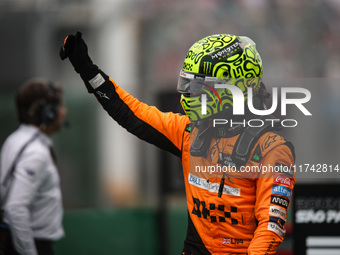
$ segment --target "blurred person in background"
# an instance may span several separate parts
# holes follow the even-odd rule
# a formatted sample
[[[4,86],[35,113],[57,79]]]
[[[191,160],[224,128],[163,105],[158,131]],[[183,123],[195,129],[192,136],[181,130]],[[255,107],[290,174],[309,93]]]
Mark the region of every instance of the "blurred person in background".
[[[268,95],[262,82],[262,61],[253,41],[249,37],[224,34],[208,36],[194,43],[186,55],[179,79],[177,89],[181,94],[181,103],[186,114],[164,113],[154,107],[142,103],[121,88],[107,75],[94,64],[88,54],[88,50],[80,32],[66,37],[60,55],[63,60],[68,57],[76,72],[80,74],[89,93],[93,93],[99,102],[112,118],[134,135],[167,151],[181,158],[183,168],[188,210],[188,227],[182,255],[239,254],[259,255],[268,254],[275,254],[278,246],[283,240],[285,235],[285,223],[293,187],[295,182],[294,161],[294,146],[276,133],[278,127],[271,122],[256,127],[241,124],[255,117],[246,108],[245,115],[233,116],[233,93],[220,85],[229,85],[230,90],[238,91],[243,105],[251,92],[260,101],[260,105],[265,109],[265,99]],[[213,120],[221,118],[236,122],[233,126],[213,126]],[[261,171],[249,174],[239,171],[245,167],[252,167]],[[206,167],[224,168],[223,172],[209,172]],[[266,168],[279,167],[275,173],[262,171]],[[286,167],[284,172],[281,167]]]
[[[1,235],[1,254],[10,255],[14,254],[27,255],[48,255],[53,254],[53,242],[64,235],[62,224],[63,209],[58,170],[54,153],[52,147],[51,135],[58,131],[62,127],[66,115],[61,84],[48,81],[38,78],[27,80],[18,90],[16,96],[16,107],[20,126],[5,141],[1,150],[1,206],[2,212]]]

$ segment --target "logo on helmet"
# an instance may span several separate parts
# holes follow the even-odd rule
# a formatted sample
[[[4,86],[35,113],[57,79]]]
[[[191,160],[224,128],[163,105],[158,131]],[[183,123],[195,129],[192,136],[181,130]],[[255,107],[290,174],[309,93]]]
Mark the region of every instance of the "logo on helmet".
[[[240,44],[237,40],[235,43],[227,47],[226,47],[219,51],[211,55],[211,57],[212,59],[219,58],[223,56],[225,56],[233,52],[233,50],[237,49],[237,48]]]

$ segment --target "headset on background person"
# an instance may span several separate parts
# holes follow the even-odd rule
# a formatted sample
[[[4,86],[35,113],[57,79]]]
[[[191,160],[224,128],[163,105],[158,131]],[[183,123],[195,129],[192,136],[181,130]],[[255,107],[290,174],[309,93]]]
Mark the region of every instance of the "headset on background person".
[[[56,120],[58,116],[58,112],[60,105],[60,103],[58,99],[57,90],[53,82],[48,82],[48,90],[49,98],[43,98],[33,103],[28,111],[28,116],[34,120],[34,122],[40,125],[46,125],[51,124],[56,121]],[[51,102],[50,98],[52,98],[54,102]]]

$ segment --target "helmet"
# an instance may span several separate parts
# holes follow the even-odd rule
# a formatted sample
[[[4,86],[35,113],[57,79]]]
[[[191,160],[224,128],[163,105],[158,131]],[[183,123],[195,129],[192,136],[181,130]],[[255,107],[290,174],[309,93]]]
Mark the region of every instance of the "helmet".
[[[247,100],[247,89],[252,86],[254,95],[259,92],[262,74],[262,63],[261,58],[255,47],[255,43],[249,37],[224,34],[218,34],[205,37],[192,45],[185,58],[183,67],[180,72],[177,89],[181,94],[181,105],[191,121],[195,121],[211,117],[232,108],[233,104],[233,97],[231,91],[225,88],[221,89],[217,88],[216,84],[223,84],[234,85],[241,89],[244,95],[244,99]],[[204,110],[202,113],[202,99],[205,99]]]

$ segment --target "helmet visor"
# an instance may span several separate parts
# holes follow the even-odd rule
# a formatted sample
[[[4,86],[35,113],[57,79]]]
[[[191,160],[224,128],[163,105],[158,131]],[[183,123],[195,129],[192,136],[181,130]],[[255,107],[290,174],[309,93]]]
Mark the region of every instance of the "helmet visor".
[[[239,36],[240,44],[240,45],[243,50],[247,47],[251,46],[256,47],[256,45],[254,41],[248,37],[244,36]]]
[[[203,93],[208,89],[213,90],[215,86],[215,84],[220,83],[221,83],[217,77],[213,77],[209,76],[199,75],[181,71],[179,77],[177,87],[177,91],[183,94],[198,95]]]

